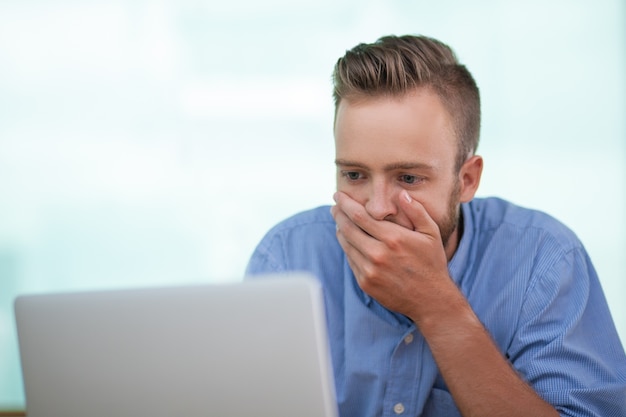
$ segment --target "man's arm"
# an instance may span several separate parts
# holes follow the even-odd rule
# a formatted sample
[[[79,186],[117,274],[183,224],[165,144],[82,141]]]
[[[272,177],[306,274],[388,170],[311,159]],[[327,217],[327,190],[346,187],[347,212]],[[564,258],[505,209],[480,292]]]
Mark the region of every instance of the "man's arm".
[[[378,221],[369,216],[363,207],[343,193],[338,193],[333,215],[337,223],[337,235],[361,288],[383,305],[412,319],[425,337],[445,381],[462,415],[467,416],[558,416],[557,411],[524,382],[503,356],[463,295],[448,275],[447,260],[437,225],[419,202],[410,199],[407,193],[399,203],[412,221],[414,231],[387,221]]]
[[[524,382],[503,356],[484,327],[480,322],[463,296],[450,280],[454,288],[442,290],[440,308],[433,308],[429,313],[423,314],[416,324],[426,339],[442,375],[460,411],[463,416],[558,416],[557,411],[542,399],[537,394],[529,385]]]

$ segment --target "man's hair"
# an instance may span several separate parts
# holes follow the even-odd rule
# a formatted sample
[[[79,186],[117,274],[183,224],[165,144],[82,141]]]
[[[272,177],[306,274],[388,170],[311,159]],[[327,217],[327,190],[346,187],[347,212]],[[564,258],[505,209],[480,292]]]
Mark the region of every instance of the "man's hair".
[[[478,145],[480,126],[480,100],[479,91],[474,79],[465,66],[461,65],[452,49],[438,40],[422,36],[404,35],[406,36],[385,36],[370,44],[360,44],[348,51],[337,62],[333,71],[335,114],[342,99],[355,100],[371,97],[390,96],[400,96],[419,88],[430,88],[438,95],[451,118],[454,132],[459,143],[456,159],[457,172],[467,158],[475,152]]]

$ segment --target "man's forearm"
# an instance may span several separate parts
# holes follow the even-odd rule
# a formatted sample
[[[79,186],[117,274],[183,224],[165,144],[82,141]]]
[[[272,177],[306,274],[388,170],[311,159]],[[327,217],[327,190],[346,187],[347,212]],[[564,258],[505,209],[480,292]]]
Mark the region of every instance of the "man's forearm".
[[[428,343],[434,358],[459,410],[464,417],[507,416],[559,417],[555,408],[543,400],[516,372],[498,349],[491,337],[458,289],[451,282],[452,286],[442,291],[441,297],[447,301],[432,307],[430,311],[421,311],[415,321]]]

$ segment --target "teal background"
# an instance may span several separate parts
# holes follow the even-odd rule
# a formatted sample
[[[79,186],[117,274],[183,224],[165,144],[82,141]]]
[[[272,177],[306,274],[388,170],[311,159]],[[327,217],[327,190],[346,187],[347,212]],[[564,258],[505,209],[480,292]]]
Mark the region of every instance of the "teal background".
[[[477,78],[483,98],[483,128],[479,153],[485,157],[485,171],[479,194],[501,196],[522,205],[542,209],[564,221],[581,237],[595,262],[621,336],[626,341],[626,218],[626,8],[621,0],[439,1],[233,1],[225,2],[182,0],[141,1],[5,0],[0,3],[0,408],[23,408],[24,402],[12,306],[15,295],[30,292],[240,280],[252,249],[271,225],[294,212],[333,201],[334,179],[330,72],[337,58],[358,42],[372,41],[384,34],[422,33],[448,42]]]

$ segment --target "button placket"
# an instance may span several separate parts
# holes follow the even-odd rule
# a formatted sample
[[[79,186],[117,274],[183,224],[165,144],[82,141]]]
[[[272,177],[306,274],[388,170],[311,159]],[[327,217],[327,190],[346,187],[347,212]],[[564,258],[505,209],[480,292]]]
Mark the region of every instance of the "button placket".
[[[421,350],[421,344],[415,344],[418,340],[415,333],[416,329],[414,327],[405,329],[404,334],[400,335],[391,358],[389,380],[383,404],[383,416],[397,416],[411,414],[415,406],[412,392],[406,387],[419,385],[419,377]]]

